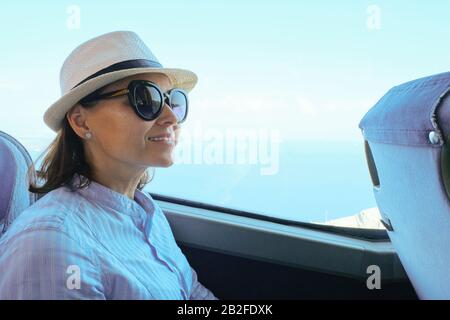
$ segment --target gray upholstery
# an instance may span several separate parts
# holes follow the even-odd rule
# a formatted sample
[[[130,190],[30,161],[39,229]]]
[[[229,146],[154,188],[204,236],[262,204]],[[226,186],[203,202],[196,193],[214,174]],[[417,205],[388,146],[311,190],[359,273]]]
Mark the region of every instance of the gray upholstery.
[[[393,229],[388,234],[410,279],[421,299],[450,299],[450,204],[449,199],[450,191],[450,149],[448,144],[450,135],[450,72],[412,81],[393,88],[365,115],[360,124],[366,143],[366,151],[369,168],[373,183],[375,198],[386,226]]]
[[[10,224],[22,211],[36,201],[35,195],[28,191],[28,184],[27,171],[32,162],[31,158],[25,148],[16,140],[7,134],[0,131],[0,235],[4,233]]]

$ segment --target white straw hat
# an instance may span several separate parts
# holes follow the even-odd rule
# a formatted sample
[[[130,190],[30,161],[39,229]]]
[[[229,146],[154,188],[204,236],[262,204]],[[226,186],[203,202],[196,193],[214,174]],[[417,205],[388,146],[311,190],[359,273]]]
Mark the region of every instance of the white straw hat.
[[[181,88],[189,92],[197,82],[197,77],[195,73],[184,69],[164,68],[138,35],[129,31],[118,31],[101,35],[78,46],[66,59],[61,69],[60,76],[61,98],[49,107],[44,114],[44,121],[50,128],[56,132],[61,128],[62,122],[67,112],[80,100],[97,89],[126,77],[144,73],[161,73],[167,75],[174,87]]]

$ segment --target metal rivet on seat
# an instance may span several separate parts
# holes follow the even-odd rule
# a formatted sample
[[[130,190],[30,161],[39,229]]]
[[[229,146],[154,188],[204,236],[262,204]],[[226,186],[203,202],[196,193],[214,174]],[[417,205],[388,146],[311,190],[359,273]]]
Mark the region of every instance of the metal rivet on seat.
[[[438,144],[439,142],[439,138],[438,134],[434,131],[431,131],[429,134],[429,139],[432,144]]]

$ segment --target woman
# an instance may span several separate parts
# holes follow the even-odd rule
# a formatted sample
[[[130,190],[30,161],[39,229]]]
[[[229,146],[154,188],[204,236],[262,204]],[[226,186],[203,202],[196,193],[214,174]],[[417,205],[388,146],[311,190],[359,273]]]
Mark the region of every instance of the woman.
[[[45,195],[16,219],[0,241],[0,299],[217,299],[211,292],[199,283],[196,274],[177,245],[163,212],[149,194],[141,191],[148,180],[147,168],[152,167],[168,167],[173,164],[172,153],[180,135],[180,123],[186,119],[188,105],[187,94],[195,85],[198,77],[188,70],[164,68],[137,35],[131,32],[114,32],[100,36],[82,44],[69,55],[61,69],[61,83],[62,97],[47,110],[44,116],[44,122],[58,134],[55,141],[50,145],[38,174],[40,184],[31,183],[30,191]]]

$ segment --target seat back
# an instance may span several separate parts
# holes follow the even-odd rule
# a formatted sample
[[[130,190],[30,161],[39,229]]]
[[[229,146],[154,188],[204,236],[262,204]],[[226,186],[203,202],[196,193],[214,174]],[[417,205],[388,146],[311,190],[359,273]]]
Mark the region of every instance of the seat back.
[[[419,297],[423,299],[450,299],[450,204],[449,199],[450,191],[450,150],[449,146],[450,128],[450,72],[411,81],[393,88],[364,116],[359,125],[362,130],[365,141],[367,160],[372,181],[375,198],[390,238],[409,277]]]
[[[28,181],[27,172],[29,167],[32,163],[31,157],[23,146],[15,139],[9,135],[0,131],[0,236],[4,233],[13,220],[26,208],[36,201],[36,196],[28,191]]]

